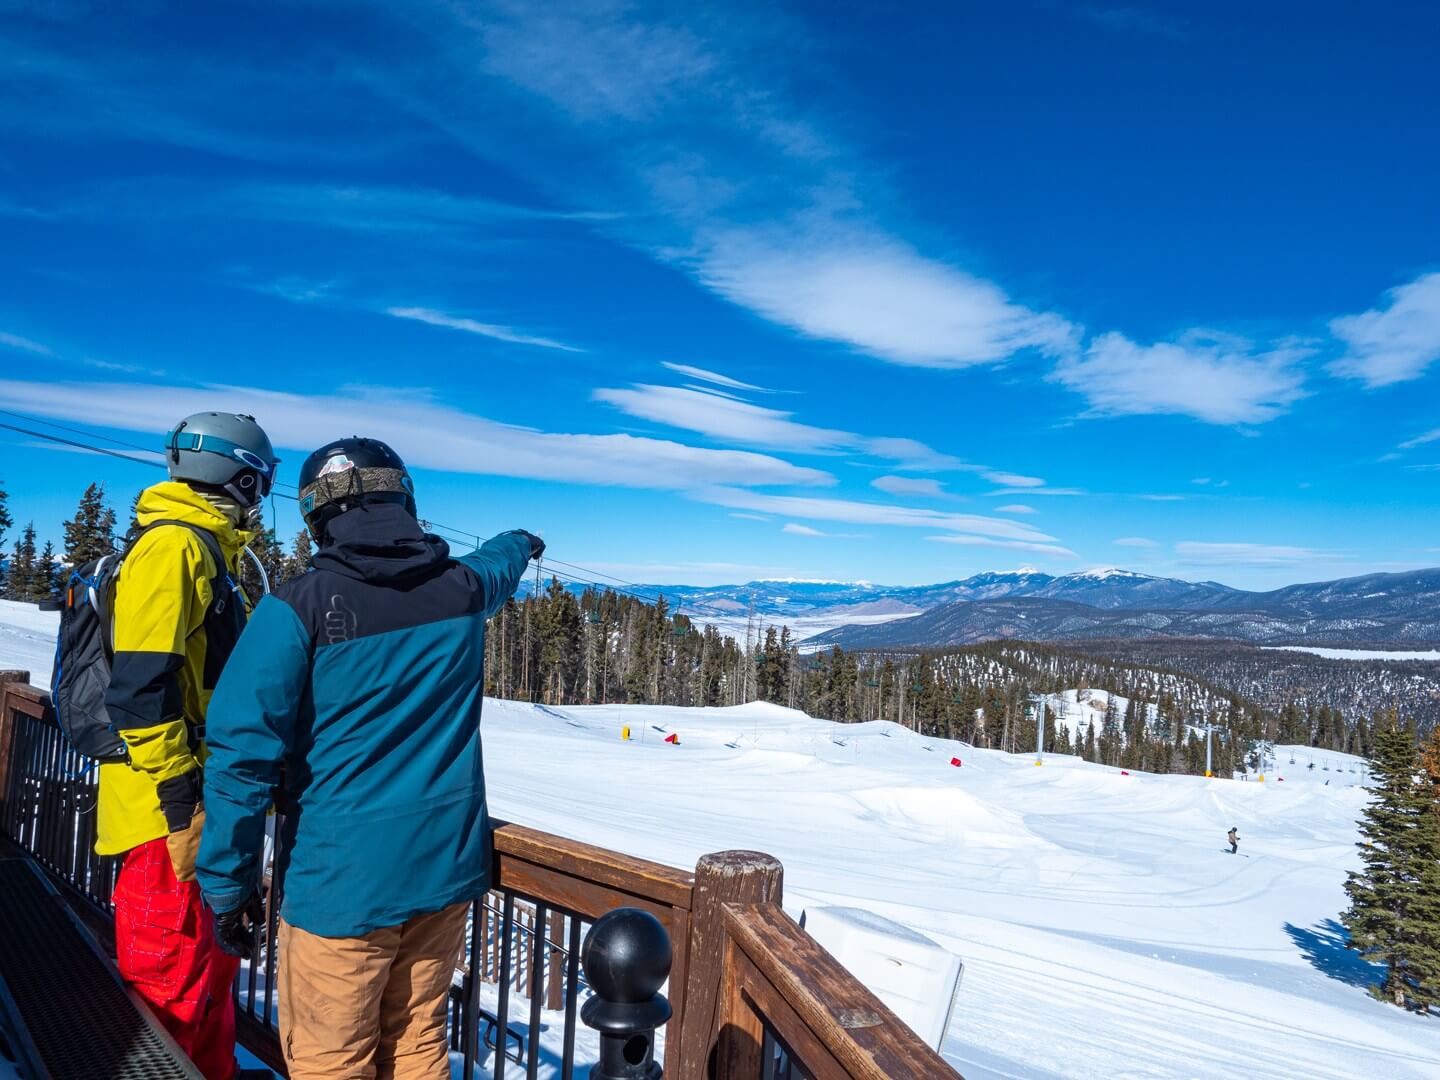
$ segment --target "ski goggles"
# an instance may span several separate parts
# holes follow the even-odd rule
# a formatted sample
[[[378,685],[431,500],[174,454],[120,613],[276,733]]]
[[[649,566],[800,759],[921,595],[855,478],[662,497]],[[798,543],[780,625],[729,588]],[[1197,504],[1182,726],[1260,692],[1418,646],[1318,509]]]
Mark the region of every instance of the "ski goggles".
[[[171,432],[167,436],[165,446],[166,451],[186,451],[214,453],[237,460],[246,467],[255,471],[259,479],[261,497],[268,496],[273,485],[275,471],[278,461],[268,461],[244,447],[218,436],[180,430]]]

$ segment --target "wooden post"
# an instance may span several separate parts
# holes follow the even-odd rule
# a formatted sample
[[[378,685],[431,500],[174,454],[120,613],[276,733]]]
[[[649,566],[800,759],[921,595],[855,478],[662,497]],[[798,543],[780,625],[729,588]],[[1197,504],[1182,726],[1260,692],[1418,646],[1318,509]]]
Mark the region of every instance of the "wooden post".
[[[667,1031],[667,1040],[680,1038],[679,1066],[674,1080],[702,1080],[709,1075],[711,1045],[719,1015],[726,937],[723,920],[723,904],[781,903],[783,889],[783,866],[771,855],[749,851],[727,851],[702,856],[696,867],[692,904],[687,979],[680,1029]]]
[[[30,678],[30,672],[21,670],[2,670],[0,674],[0,806],[2,806],[7,795],[9,774],[13,750],[11,710],[8,695],[8,684],[28,685]]]
[[[560,943],[565,940],[565,917],[560,911],[552,910],[549,914],[548,936],[549,940],[547,972],[548,986],[547,1008],[554,1012],[564,1008],[564,974],[565,968],[564,955]]]
[[[718,1014],[716,1020],[714,1062],[709,1075],[716,1080],[738,1080],[762,1076],[764,1033],[763,1020],[745,1000],[740,979],[742,967],[746,962],[738,943],[728,937],[722,951],[722,978],[718,996]]]

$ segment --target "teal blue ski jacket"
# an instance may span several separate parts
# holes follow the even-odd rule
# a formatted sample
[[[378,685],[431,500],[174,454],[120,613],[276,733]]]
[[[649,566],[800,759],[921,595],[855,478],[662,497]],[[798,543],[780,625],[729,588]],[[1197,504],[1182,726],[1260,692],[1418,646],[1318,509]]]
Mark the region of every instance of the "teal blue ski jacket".
[[[336,517],[311,571],[281,586],[258,605],[213,694],[207,718],[206,815],[196,873],[206,900],[217,913],[239,908],[257,887],[266,818],[272,804],[284,809],[278,856],[284,876],[282,915],[290,924],[328,938],[355,936],[482,895],[488,889],[491,855],[480,728],[486,620],[514,593],[530,557],[530,538],[519,532],[500,534],[472,554],[452,559],[445,541],[423,532],[402,506],[377,504]]]

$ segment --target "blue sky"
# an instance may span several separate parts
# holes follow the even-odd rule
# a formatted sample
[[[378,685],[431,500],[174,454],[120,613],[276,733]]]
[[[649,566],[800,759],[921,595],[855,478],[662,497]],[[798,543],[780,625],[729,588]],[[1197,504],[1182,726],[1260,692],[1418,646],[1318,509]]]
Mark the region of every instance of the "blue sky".
[[[516,525],[543,532],[555,556],[634,580],[713,583],[767,576],[921,582],[1028,563],[1056,573],[1108,564],[1252,587],[1440,563],[1440,222],[1436,7],[1426,4],[1123,5],[1106,3],[710,5],[464,3],[103,4],[0,2],[0,406],[149,445],[183,413],[209,407],[250,410],[275,434],[291,481],[306,450],[341,434],[386,437],[415,467],[424,515],[483,534]],[[16,512],[52,535],[89,479],[106,479],[122,504],[151,474],[133,463],[57,451],[6,431],[1,472]],[[282,533],[299,522],[278,503]]]

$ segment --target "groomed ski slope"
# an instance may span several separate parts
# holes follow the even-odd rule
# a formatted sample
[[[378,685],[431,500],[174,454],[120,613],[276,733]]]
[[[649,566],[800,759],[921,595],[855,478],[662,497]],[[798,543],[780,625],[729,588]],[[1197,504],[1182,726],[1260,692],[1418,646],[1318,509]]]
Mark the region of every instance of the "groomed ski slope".
[[[1278,747],[1279,773],[1261,783],[1133,774],[1055,756],[1036,769],[1030,759],[921,737],[890,723],[839,725],[766,704],[711,710],[634,706],[550,707],[490,700],[482,719],[491,807],[496,816],[683,867],[710,850],[754,847],[784,861],[786,906],[796,916],[810,903],[865,907],[926,933],[962,956],[967,967],[943,1053],[969,1080],[1052,1080],[1056,1078],[1440,1078],[1440,1018],[1420,1018],[1371,1000],[1362,987],[1375,973],[1342,945],[1334,918],[1344,908],[1344,871],[1356,865],[1356,818],[1366,799],[1362,763],[1334,752]],[[27,667],[41,686],[47,679],[54,616],[9,603],[0,607],[0,668]],[[1240,856],[1230,856],[1223,835],[1232,824],[1240,828]]]
[[[771,852],[784,861],[786,906],[795,916],[809,903],[866,907],[928,934],[964,957],[967,969],[943,1053],[969,1080],[1172,1077],[1440,1078],[1440,1019],[1416,1017],[1370,999],[1363,988],[1374,972],[1342,946],[1334,916],[1343,909],[1345,869],[1355,866],[1356,816],[1367,798],[1353,757],[1299,748],[1317,767],[1288,766],[1289,748],[1279,747],[1282,783],[1133,774],[1053,756],[1039,769],[1030,759],[923,738],[891,723],[838,725],[765,704],[710,710],[609,706],[555,708],[491,700],[483,722],[492,808],[498,816],[685,867],[706,851],[738,846]],[[1223,834],[1239,827],[1240,856],[1230,856]]]

